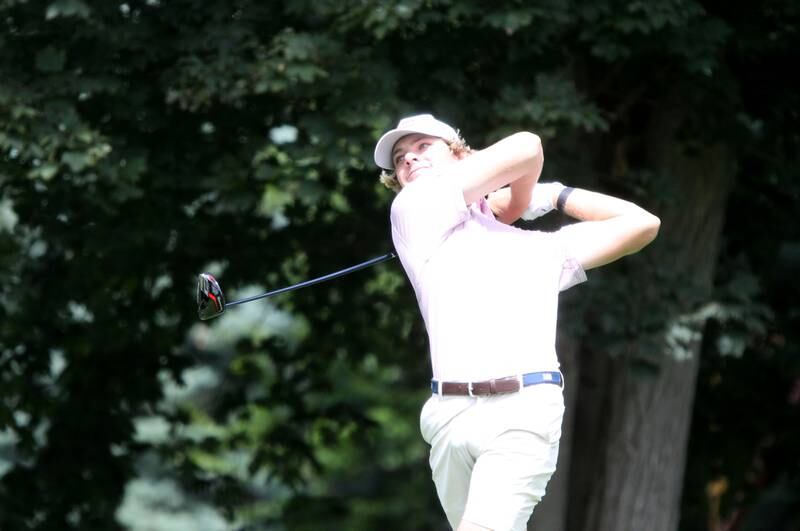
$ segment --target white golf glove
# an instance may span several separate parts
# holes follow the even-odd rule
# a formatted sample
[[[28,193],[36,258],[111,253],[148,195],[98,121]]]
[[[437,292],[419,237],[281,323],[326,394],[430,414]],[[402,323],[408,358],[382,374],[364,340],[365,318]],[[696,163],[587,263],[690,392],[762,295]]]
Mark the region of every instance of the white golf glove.
[[[533,220],[551,211],[556,207],[554,203],[558,195],[565,187],[561,182],[551,182],[547,183],[539,182],[533,188],[530,203],[527,209],[522,213],[521,218],[525,220]]]

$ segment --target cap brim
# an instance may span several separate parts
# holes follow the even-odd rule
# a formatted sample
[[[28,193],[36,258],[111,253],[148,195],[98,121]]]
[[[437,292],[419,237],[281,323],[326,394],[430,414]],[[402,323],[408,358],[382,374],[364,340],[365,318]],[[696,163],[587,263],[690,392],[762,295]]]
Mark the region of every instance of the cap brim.
[[[403,137],[412,134],[420,133],[418,131],[408,130],[399,130],[395,129],[384,134],[377,143],[374,154],[374,161],[378,167],[388,170],[394,170],[394,165],[392,151],[395,144]]]

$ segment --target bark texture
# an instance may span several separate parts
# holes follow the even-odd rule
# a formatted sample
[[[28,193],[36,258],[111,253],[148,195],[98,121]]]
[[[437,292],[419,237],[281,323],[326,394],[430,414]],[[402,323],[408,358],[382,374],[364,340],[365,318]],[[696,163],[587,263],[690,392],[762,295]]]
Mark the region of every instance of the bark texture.
[[[690,150],[677,139],[683,121],[679,112],[666,112],[673,106],[666,106],[652,123],[646,140],[648,164],[660,177],[651,193],[663,193],[663,205],[654,212],[662,218],[661,234],[649,250],[650,263],[639,284],[634,277],[626,277],[620,303],[639,312],[663,312],[663,328],[659,334],[633,333],[624,341],[626,347],[612,356],[589,340],[581,348],[581,385],[579,391],[570,482],[570,510],[568,514],[569,531],[677,531],[679,511],[703,323],[691,317],[710,296],[723,223],[726,200],[732,184],[733,168],[722,146],[699,145]],[[649,369],[641,372],[639,360],[648,360]],[[641,321],[640,316],[631,315],[632,322]]]

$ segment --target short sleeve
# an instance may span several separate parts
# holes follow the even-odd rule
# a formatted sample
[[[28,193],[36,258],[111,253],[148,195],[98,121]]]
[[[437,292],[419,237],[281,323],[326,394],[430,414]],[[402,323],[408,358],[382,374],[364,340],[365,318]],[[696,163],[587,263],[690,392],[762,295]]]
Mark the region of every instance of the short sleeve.
[[[571,257],[565,257],[562,266],[559,282],[559,290],[564,291],[576,285],[586,281],[587,277],[584,269],[576,259]]]
[[[463,197],[463,192],[454,179],[431,175],[416,180],[404,187],[392,203],[391,212],[392,237],[397,251],[404,260],[419,265],[429,259],[452,231],[456,227],[468,219],[469,211]]]
[[[567,244],[567,240],[563,237],[563,233],[558,232],[552,233],[561,265],[559,284],[559,290],[564,291],[587,280],[586,272],[578,259],[574,255]]]

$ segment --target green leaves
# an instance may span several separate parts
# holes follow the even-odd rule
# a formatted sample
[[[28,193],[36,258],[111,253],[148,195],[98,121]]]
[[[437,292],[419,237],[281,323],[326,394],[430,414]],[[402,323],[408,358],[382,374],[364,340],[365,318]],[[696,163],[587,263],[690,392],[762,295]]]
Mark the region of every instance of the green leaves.
[[[536,132],[544,138],[555,138],[560,131],[570,131],[574,130],[587,132],[606,131],[610,124],[601,109],[586,96],[580,93],[572,80],[559,73],[554,74],[536,74],[533,86],[517,85],[504,87],[493,107],[497,114],[512,117],[504,128],[494,132],[493,136],[496,140],[515,130],[524,129],[526,124],[536,124]]]
[[[77,173],[89,166],[89,158],[86,153],[74,152],[64,152],[61,157],[61,162],[67,166],[71,171]]]
[[[744,31],[735,18],[707,13],[697,1],[520,2],[463,0],[240,2],[146,1],[123,4],[62,0],[42,3],[0,0],[3,29],[0,51],[0,371],[6,403],[31,415],[25,426],[9,411],[0,412],[0,427],[28,445],[0,467],[0,507],[0,528],[113,528],[155,517],[162,496],[174,515],[214,526],[297,522],[343,529],[433,529],[442,524],[415,424],[429,375],[424,326],[402,269],[396,260],[334,282],[233,308],[212,324],[198,324],[192,298],[196,273],[207,268],[217,274],[230,300],[344,268],[391,247],[387,209],[394,195],[379,186],[371,158],[375,139],[405,113],[431,111],[458,126],[476,149],[514,130],[534,130],[548,140],[546,170],[566,179],[631,190],[643,197],[662,197],[657,172],[645,167],[641,138],[652,109],[668,90],[685,96],[698,124],[734,116],[748,133],[723,137],[762,154],[751,175],[762,180],[745,195],[758,198],[766,181],[775,187],[758,207],[776,217],[763,226],[791,228],[790,208],[765,208],[790,205],[792,143],[778,133],[794,116],[796,90],[730,111],[731,95],[746,97],[725,61],[733,49],[743,57],[781,48],[774,36],[791,36],[792,19],[777,6],[763,17],[781,22],[775,31]],[[653,311],[685,296],[676,288],[667,295],[639,280],[642,291],[653,289],[650,308],[629,304],[631,275],[615,280],[594,274],[595,293],[580,301],[604,308],[597,321],[572,319],[576,337],[592,329],[597,347],[622,354],[633,338],[652,349],[632,362],[653,372],[658,366],[667,314]],[[759,310],[762,293],[747,275],[735,277],[713,318],[726,328],[713,343],[721,353],[742,354],[784,317]],[[676,345],[696,340],[696,329],[677,319]],[[44,420],[50,423],[47,440],[33,444]],[[755,95],[782,87],[775,81],[751,89]],[[613,182],[604,176],[618,165],[625,168]],[[680,208],[683,198],[676,195],[663,209]],[[675,287],[674,277],[664,274],[657,284]],[[660,274],[654,264],[643,264],[650,277]]]
[[[312,84],[328,77],[328,59],[338,52],[338,43],[325,34],[318,32],[298,32],[288,27],[263,40],[247,29],[241,27],[220,30],[216,40],[202,39],[190,39],[184,44],[191,52],[180,59],[169,77],[166,102],[178,104],[183,109],[198,110],[218,101],[228,104],[241,103],[251,96],[267,94],[279,95],[298,90],[313,90]],[[232,57],[225,46],[214,46],[214,42],[234,42],[243,56]]]
[[[674,0],[661,0],[652,2],[623,0],[604,4],[586,5],[578,11],[580,19],[579,25],[580,39],[587,43],[593,55],[610,63],[626,59],[633,60],[643,55],[672,57],[688,64],[689,71],[705,71],[709,66],[704,69],[696,64],[698,54],[704,56],[706,63],[723,44],[723,40],[728,33],[727,28],[720,19],[709,17],[704,7],[696,1]]]
[[[35,62],[36,68],[42,72],[47,73],[51,73],[58,72],[62,70],[66,61],[66,54],[64,50],[57,49],[51,46],[48,46],[36,54]]]
[[[49,5],[45,13],[46,20],[50,20],[61,17],[76,17],[86,19],[91,15],[91,10],[87,4],[79,0],[57,0]]]
[[[0,197],[0,233],[4,232],[11,233],[18,222],[18,216],[14,210],[12,201],[6,197]]]

